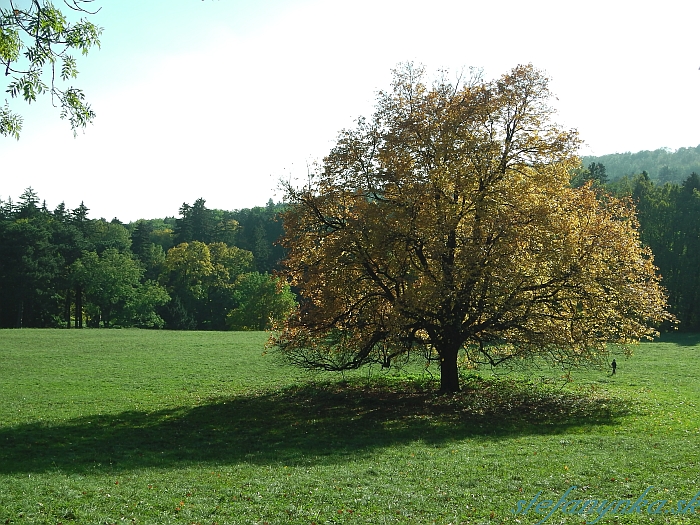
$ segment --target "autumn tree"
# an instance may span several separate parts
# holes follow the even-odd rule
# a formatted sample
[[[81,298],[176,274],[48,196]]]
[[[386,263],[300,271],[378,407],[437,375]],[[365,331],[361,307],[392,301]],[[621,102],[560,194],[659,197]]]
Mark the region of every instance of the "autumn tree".
[[[440,363],[442,392],[459,391],[458,356],[469,366],[492,365],[538,356],[565,367],[605,359],[608,342],[627,344],[656,334],[654,324],[670,318],[650,251],[640,245],[634,207],[629,201],[602,196],[587,185],[577,189],[570,187],[570,171],[577,166],[578,133],[555,125],[548,79],[531,65],[517,67],[496,80],[486,81],[478,73],[453,83],[444,77],[426,85],[423,70],[407,65],[395,72],[391,90],[379,94],[373,118],[358,120],[356,128],[343,131],[333,149],[303,187],[286,186],[289,209],[284,215],[287,278],[300,295],[300,309],[271,340],[293,363],[310,368],[345,370],[371,363],[390,364],[415,352]]]

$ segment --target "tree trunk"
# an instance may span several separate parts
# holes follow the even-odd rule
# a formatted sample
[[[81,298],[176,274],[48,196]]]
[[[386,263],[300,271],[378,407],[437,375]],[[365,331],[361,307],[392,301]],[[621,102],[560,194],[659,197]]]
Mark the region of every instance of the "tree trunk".
[[[440,353],[441,356],[440,393],[455,393],[460,391],[459,379],[457,361],[460,345],[451,345],[447,348],[443,349]]]
[[[70,287],[66,289],[65,303],[64,306],[64,320],[66,324],[66,328],[71,329],[71,315],[70,317],[72,300],[71,293],[71,289]]]
[[[75,328],[83,328],[82,303],[82,289],[80,285],[76,285],[75,312]]]
[[[24,307],[23,300],[20,300],[17,312],[16,324],[16,328],[22,328],[23,318],[23,313]]]

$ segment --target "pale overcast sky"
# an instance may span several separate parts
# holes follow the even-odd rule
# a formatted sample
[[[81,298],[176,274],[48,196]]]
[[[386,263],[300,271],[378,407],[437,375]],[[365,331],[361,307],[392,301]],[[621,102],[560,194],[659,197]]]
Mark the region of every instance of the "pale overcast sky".
[[[488,78],[499,76],[520,63],[532,63],[552,77],[559,123],[578,129],[587,146],[581,154],[603,154],[647,149],[688,147],[700,145],[700,46],[697,34],[698,6],[689,0],[646,3],[623,0],[556,1],[394,0],[95,0],[103,9],[92,19],[104,28],[101,49],[78,59],[79,76],[74,85],[83,88],[98,118],[74,139],[69,126],[45,97],[30,107],[23,102],[9,101],[25,118],[21,139],[0,138],[0,199],[16,198],[31,185],[52,210],[63,200],[70,209],[84,201],[92,218],[131,220],[178,215],[180,205],[204,197],[209,208],[234,209],[264,205],[268,199],[282,200],[276,188],[279,179],[306,173],[308,164],[326,155],[339,131],[359,116],[371,114],[376,92],[389,86],[391,69],[405,60],[423,64],[430,70],[481,67]]]

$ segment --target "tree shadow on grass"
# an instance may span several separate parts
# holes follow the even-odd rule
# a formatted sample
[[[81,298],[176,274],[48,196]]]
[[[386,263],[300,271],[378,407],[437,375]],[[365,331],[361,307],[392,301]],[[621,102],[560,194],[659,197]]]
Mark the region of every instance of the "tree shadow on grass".
[[[503,437],[556,434],[575,427],[613,424],[628,412],[621,401],[591,394],[574,393],[525,382],[472,377],[465,381],[463,392],[450,396],[436,396],[434,384],[410,381],[309,384],[253,395],[210,400],[207,404],[147,412],[129,411],[116,414],[81,417],[59,424],[33,423],[0,429],[0,474],[59,470],[64,472],[121,471],[142,468],[184,466],[195,464],[232,464],[243,462],[258,464],[340,463],[350,455],[383,447],[420,441],[436,444],[471,437]]]

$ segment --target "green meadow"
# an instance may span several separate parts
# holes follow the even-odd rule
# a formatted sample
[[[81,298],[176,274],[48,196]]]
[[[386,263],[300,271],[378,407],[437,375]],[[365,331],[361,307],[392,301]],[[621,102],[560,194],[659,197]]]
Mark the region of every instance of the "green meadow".
[[[465,371],[460,395],[436,396],[438,369],[366,370],[344,375],[311,374],[289,367],[264,348],[266,333],[182,331],[86,330],[0,330],[0,524],[370,524],[404,524],[669,523],[700,524],[700,510],[686,507],[700,490],[700,336],[679,334],[635,347],[633,358],[617,355],[617,375],[596,368],[575,371],[568,382],[558,370]],[[570,489],[567,500],[624,502],[604,515],[579,512],[576,504],[548,513],[547,500],[555,502]],[[648,501],[625,513],[642,495]]]

